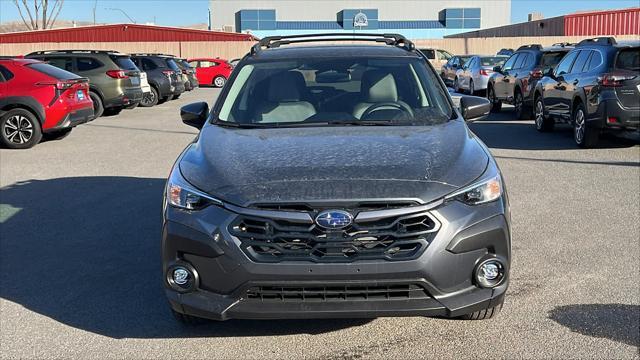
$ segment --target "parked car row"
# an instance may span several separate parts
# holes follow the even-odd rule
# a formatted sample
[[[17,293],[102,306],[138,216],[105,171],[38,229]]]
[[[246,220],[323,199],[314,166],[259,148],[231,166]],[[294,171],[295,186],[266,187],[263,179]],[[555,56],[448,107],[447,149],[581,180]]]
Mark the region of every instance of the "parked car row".
[[[36,51],[19,58],[0,58],[0,145],[10,148],[31,148],[43,138],[63,138],[76,126],[104,115],[116,115],[124,109],[131,109],[138,106],[149,107],[180,97],[182,93],[199,87],[201,83],[219,87],[223,87],[233,68],[229,63],[220,58],[182,59],[172,55],[148,53],[126,54],[115,51],[85,50]]]
[[[496,55],[453,55],[440,71],[443,81],[457,92],[485,92],[492,105],[492,112],[500,112],[503,103],[513,105],[518,119],[535,119],[536,128],[540,131],[551,131],[556,123],[567,123],[573,126],[575,143],[581,147],[594,147],[603,131],[636,130],[640,128],[640,41],[618,42],[609,36],[591,39],[586,39],[578,43],[559,43],[546,47],[536,44],[522,46],[509,56],[503,56],[511,49],[503,49]]]

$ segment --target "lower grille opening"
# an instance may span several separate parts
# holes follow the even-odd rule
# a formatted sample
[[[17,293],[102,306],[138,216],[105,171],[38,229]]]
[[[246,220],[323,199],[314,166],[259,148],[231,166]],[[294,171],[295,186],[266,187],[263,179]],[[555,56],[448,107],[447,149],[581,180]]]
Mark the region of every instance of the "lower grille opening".
[[[429,297],[424,288],[415,284],[390,284],[388,285],[348,285],[314,286],[255,286],[248,289],[246,293],[246,299],[251,300],[267,302],[276,302],[295,301],[311,302],[316,301],[320,302],[343,301],[389,300],[418,299],[425,299]]]

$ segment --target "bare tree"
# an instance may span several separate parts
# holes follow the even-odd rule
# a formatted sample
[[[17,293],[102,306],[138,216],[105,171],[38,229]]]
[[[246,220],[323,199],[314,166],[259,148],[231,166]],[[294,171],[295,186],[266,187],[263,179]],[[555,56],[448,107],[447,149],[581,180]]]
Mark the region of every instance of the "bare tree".
[[[45,29],[49,29],[53,27],[57,19],[65,0],[13,0],[14,4],[17,8],[21,18],[26,27],[31,30]]]

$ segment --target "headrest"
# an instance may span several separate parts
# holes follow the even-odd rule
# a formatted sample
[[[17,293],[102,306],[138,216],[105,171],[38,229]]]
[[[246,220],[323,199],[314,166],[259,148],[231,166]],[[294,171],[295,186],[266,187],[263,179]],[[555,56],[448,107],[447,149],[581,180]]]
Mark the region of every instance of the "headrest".
[[[378,70],[369,70],[364,73],[362,77],[361,87],[361,91],[365,96],[367,102],[377,103],[382,102],[396,102],[398,99],[398,94],[395,80],[392,74]]]
[[[268,96],[268,100],[271,102],[293,102],[301,100],[301,90],[306,86],[303,75],[300,72],[286,71],[273,76],[269,79]]]

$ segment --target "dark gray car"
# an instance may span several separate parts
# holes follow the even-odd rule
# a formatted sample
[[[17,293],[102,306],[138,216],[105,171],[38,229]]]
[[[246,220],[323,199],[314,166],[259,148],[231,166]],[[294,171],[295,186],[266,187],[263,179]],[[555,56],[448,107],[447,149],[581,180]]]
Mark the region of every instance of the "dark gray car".
[[[167,181],[163,210],[162,250],[165,291],[177,319],[189,322],[197,319],[362,317],[423,315],[483,319],[493,317],[501,308],[507,288],[511,253],[509,204],[501,173],[485,145],[468,128],[465,122],[487,117],[491,104],[485,99],[464,95],[457,110],[436,72],[411,42],[398,35],[358,35],[359,40],[386,41],[386,45],[280,46],[310,39],[340,41],[344,37],[309,35],[263,39],[237,66],[210,113],[206,102],[187,105],[181,111],[183,121],[202,130],[178,158]]]

